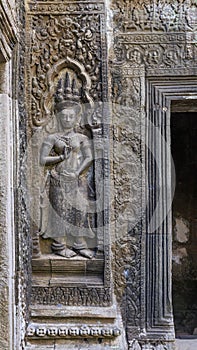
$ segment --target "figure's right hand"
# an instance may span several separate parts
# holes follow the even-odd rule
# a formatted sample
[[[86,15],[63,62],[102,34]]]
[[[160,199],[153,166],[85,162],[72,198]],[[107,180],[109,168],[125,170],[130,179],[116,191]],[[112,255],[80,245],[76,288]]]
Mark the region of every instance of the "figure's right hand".
[[[60,159],[62,162],[65,158],[65,155],[63,154],[60,155]]]
[[[69,152],[68,147],[65,146],[64,149],[64,154],[63,152],[64,158],[65,159],[67,159]]]

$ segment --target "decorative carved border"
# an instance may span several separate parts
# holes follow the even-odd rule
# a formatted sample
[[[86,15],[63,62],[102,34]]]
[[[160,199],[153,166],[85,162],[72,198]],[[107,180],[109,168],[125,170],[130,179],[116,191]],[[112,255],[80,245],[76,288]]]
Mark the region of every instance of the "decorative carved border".
[[[36,304],[47,305],[45,304],[52,305],[62,305],[71,306],[75,305],[82,306],[98,306],[103,307],[111,305],[111,289],[102,287],[98,288],[86,287],[87,288],[81,287],[65,287],[61,286],[55,287],[41,287],[33,286],[31,292],[31,301],[32,305]]]
[[[26,36],[25,29],[26,22],[25,17],[25,7],[24,0],[16,0],[16,7],[18,11],[17,15],[18,25],[18,33],[19,37],[18,42],[18,51],[13,63],[16,73],[15,72],[16,79],[14,83],[14,92],[16,100],[16,104],[18,107],[15,111],[15,130],[16,134],[15,141],[15,152],[14,156],[15,166],[15,171],[14,176],[16,183],[14,200],[16,240],[16,274],[15,278],[16,292],[16,296],[15,300],[16,306],[16,336],[15,334],[17,348],[23,347],[26,330],[27,322],[29,315],[29,309],[31,277],[31,245],[29,231],[30,233],[30,220],[25,199],[27,195],[27,168],[24,162],[25,153],[27,149],[27,114],[26,105],[25,82],[25,52],[26,54],[25,40]]]
[[[134,67],[145,67],[147,74],[157,75],[153,72],[160,70],[162,73],[162,70],[171,69],[171,75],[176,75],[175,70],[185,68],[187,69],[197,67],[196,32],[192,33],[188,32],[180,33],[140,33],[117,34],[115,48],[117,63],[129,62]]]
[[[138,335],[142,322],[142,303],[141,298],[142,264],[144,255],[143,234],[144,209],[142,204],[145,190],[143,165],[144,163],[144,145],[143,141],[144,129],[144,119],[145,117],[143,107],[145,104],[143,92],[145,88],[145,72],[144,67],[135,67],[126,62],[120,64],[116,62],[111,68],[114,109],[113,121],[114,133],[114,184],[115,210],[117,238],[113,246],[114,262],[114,280],[116,297],[121,307],[123,320],[128,338],[132,339]],[[119,226],[119,212],[122,220],[122,215],[127,224],[123,231]],[[119,155],[119,144],[123,145],[121,155]],[[138,218],[140,220],[133,225],[132,220]],[[128,212],[124,209],[128,206],[130,208]],[[124,158],[128,161],[121,163]],[[131,153],[127,160],[128,152]]]
[[[40,325],[31,324],[28,326],[27,333],[27,337],[36,338],[34,337],[43,338],[90,338],[111,338],[119,336],[121,334],[121,330],[116,327],[105,326],[101,327],[95,326],[75,326],[65,327],[65,325],[56,324],[50,325],[49,324],[45,325]]]
[[[50,1],[48,2],[40,1],[36,3],[34,2],[29,2],[29,9],[28,9],[32,14],[34,13],[39,14],[37,13],[52,14],[61,14],[59,13],[68,14],[78,14],[82,12],[85,13],[103,13],[104,9],[104,5],[103,1],[77,1],[67,1],[67,3],[66,4],[59,1],[55,2]]]
[[[188,43],[195,43],[196,41],[196,33],[185,32],[161,33],[162,32],[156,33],[149,33],[140,32],[136,33],[131,33],[119,34],[117,35],[118,41],[119,42],[127,44],[149,44],[153,43],[157,44],[161,43],[163,44],[167,43],[170,44],[176,42],[177,42],[181,43],[186,41],[186,39]]]

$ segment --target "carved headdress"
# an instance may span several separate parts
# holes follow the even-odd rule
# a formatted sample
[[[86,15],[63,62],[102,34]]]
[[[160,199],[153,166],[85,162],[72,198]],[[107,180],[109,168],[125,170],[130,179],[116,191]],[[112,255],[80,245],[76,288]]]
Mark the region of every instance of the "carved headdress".
[[[71,107],[75,107],[79,112],[81,108],[80,106],[80,102],[82,93],[81,88],[77,88],[76,80],[74,78],[70,79],[69,73],[67,72],[64,78],[62,78],[58,81],[57,88],[54,101],[55,103],[55,110],[58,112],[64,109],[65,108]]]

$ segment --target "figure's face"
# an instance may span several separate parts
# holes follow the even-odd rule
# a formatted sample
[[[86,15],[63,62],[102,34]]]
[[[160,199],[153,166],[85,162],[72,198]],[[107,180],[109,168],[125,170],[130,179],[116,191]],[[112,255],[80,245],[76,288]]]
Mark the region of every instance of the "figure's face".
[[[63,128],[64,129],[69,129],[73,128],[76,124],[77,115],[75,110],[76,109],[67,107],[59,112],[58,113],[57,115],[59,120],[60,120],[61,125]]]

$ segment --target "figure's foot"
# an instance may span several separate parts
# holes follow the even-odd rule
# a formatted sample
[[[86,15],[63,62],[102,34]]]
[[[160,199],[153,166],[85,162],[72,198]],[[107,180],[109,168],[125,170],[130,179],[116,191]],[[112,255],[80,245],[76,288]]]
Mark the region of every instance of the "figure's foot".
[[[80,254],[80,255],[85,257],[91,259],[94,257],[95,253],[91,250],[87,248],[83,248],[85,249],[80,249],[76,251]]]
[[[77,253],[71,249],[67,248],[64,244],[58,243],[53,242],[52,246],[51,247],[54,254],[57,255],[67,258],[71,258],[77,255]]]
[[[66,258],[71,258],[76,256],[77,254],[77,253],[70,249],[66,247],[65,248],[65,249],[58,251],[55,252],[55,254]]]

